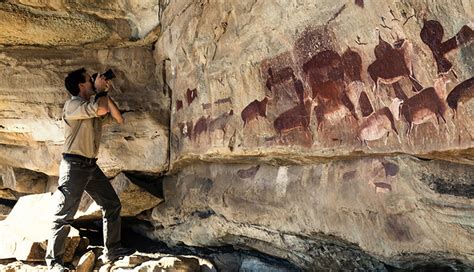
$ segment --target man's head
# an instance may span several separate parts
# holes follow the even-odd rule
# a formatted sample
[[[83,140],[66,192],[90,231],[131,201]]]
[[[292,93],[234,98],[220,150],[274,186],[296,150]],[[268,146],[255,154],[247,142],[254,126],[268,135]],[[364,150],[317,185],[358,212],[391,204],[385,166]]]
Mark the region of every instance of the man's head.
[[[65,86],[71,95],[76,96],[81,94],[86,96],[90,96],[93,92],[93,84],[90,76],[84,68],[79,69],[71,72],[66,76],[65,81]]]

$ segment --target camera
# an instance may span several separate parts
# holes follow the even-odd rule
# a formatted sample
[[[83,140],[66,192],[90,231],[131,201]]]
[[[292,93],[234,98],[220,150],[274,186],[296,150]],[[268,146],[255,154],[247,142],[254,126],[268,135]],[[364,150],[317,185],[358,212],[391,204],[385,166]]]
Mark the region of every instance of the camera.
[[[111,70],[113,69],[108,69],[107,71],[101,74],[102,75],[103,75],[106,80],[110,80],[116,77],[113,71]],[[97,77],[98,73],[95,73],[91,76],[92,82],[95,82],[95,80]]]
[[[115,78],[115,75],[113,71],[111,70],[113,69],[108,69],[105,73],[101,74],[106,78],[104,79],[109,80]]]

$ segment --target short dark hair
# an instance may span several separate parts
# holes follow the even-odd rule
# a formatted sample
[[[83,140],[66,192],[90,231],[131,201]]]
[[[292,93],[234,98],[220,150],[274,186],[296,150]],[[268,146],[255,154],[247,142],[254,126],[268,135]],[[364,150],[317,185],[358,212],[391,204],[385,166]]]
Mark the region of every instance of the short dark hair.
[[[79,86],[80,83],[85,83],[86,81],[85,74],[86,70],[85,68],[81,68],[71,72],[66,76],[65,81],[65,86],[68,91],[71,95],[76,96],[78,95],[80,91]]]

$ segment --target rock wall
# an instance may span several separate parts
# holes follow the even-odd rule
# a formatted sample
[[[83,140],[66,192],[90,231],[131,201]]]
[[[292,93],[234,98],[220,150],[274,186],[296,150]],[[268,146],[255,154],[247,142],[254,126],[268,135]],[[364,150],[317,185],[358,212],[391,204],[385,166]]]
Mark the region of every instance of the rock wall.
[[[351,267],[355,269],[381,269],[379,263],[408,268],[417,262],[445,262],[453,257],[473,265],[472,248],[463,248],[457,241],[472,240],[473,136],[473,22],[472,3],[456,1],[447,5],[430,1],[333,1],[251,2],[190,1],[170,4],[163,13],[161,36],[156,44],[155,56],[164,71],[160,81],[172,90],[170,139],[172,168],[178,173],[165,184],[165,202],[153,210],[150,219],[157,229],[148,235],[173,243],[180,240],[186,244],[202,246],[230,244],[254,249],[285,258],[305,268]],[[429,162],[398,154],[434,159]],[[195,161],[208,161],[203,166]]]
[[[121,126],[111,123],[104,127],[104,135],[99,157],[101,158],[99,163],[108,175],[113,176],[124,170],[151,172],[159,172],[167,169],[169,112],[166,97],[155,79],[155,63],[150,50],[143,47],[89,50],[83,49],[3,49],[0,68],[3,79],[0,84],[1,109],[2,123],[0,129],[0,160],[5,164],[41,172],[51,175],[57,175],[64,138],[63,133],[62,108],[69,95],[64,88],[64,77],[68,72],[84,66],[91,71],[104,70],[110,66],[118,76],[112,96],[120,106],[125,120],[125,125]]]
[[[343,160],[303,166],[280,166],[237,164],[195,164],[182,170],[180,174],[165,181],[164,190],[165,202],[154,209],[149,218],[156,228],[149,236],[172,244],[181,241],[188,245],[201,246],[214,246],[230,244],[240,247],[250,248],[283,258],[287,258],[302,267],[323,269],[333,262],[335,270],[340,265],[351,270],[357,269],[372,270],[380,266],[389,265],[406,268],[415,261],[440,262],[458,257],[462,262],[472,263],[474,249],[471,243],[464,243],[472,239],[474,167],[436,161],[425,161],[406,156]]]
[[[226,246],[255,250],[288,260],[306,270],[346,267],[350,269],[385,270],[429,264],[474,266],[473,247],[469,241],[474,239],[474,166],[473,5],[470,1],[458,0],[449,2],[396,0],[382,1],[346,0],[296,1],[130,1],[73,2],[12,0],[0,3],[0,160],[2,175],[1,198],[15,199],[21,194],[53,190],[63,141],[62,105],[68,96],[62,84],[67,72],[84,66],[93,72],[113,68],[117,75],[113,96],[123,113],[126,125],[106,125],[98,163],[109,177],[126,178],[148,190],[157,188],[157,177],[165,175],[164,201],[139,217],[151,222],[153,228],[136,227],[143,234],[171,245]]]
[[[251,3],[232,3],[217,1],[195,3],[182,1],[171,5],[165,10],[162,21],[162,35],[157,43],[156,58],[166,72],[163,80],[173,91],[171,114],[172,163],[178,163],[189,158],[220,158],[258,157],[264,160],[280,160],[294,162],[311,162],[318,158],[328,158],[369,154],[403,153],[428,156],[434,152],[443,153],[455,152],[472,149],[473,126],[472,121],[472,41],[474,37],[472,21],[472,4],[465,1],[456,1],[449,5],[427,1],[388,1],[383,2],[345,1],[295,1],[290,3],[257,1]],[[472,160],[458,159],[472,165]]]

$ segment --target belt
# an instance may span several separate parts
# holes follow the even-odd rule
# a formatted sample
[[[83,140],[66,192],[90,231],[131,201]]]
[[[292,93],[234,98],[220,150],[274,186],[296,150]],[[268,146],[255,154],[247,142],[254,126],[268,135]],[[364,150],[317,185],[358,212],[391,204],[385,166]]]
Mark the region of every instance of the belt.
[[[74,154],[68,154],[64,153],[63,156],[63,157],[65,160],[69,160],[83,162],[87,164],[93,165],[96,164],[97,159],[95,158],[88,158],[80,155]]]

